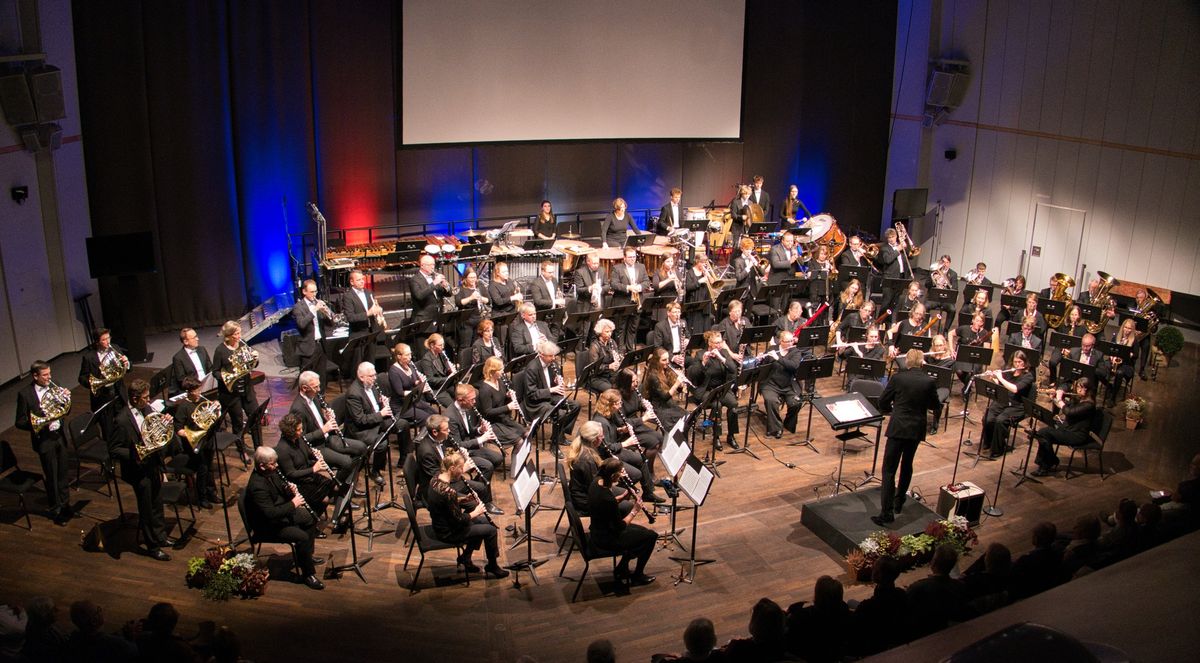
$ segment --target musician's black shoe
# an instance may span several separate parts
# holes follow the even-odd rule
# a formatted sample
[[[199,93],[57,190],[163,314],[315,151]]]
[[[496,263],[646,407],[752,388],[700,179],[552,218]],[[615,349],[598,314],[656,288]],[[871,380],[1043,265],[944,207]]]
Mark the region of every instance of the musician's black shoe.
[[[318,531],[315,536],[316,539],[324,539],[328,537],[327,533],[323,531]]]
[[[324,564],[326,560],[322,557],[314,556],[312,558],[312,562],[315,566],[319,566]]]
[[[202,509],[210,509],[213,507],[213,503],[204,497],[202,497],[197,501],[197,506]]]
[[[501,567],[497,563],[493,562],[488,564],[483,568],[486,574],[496,578],[504,578],[509,576],[509,571]]]
[[[777,431],[772,433],[768,433],[768,436],[777,439],[781,439],[782,437],[782,431]]]
[[[633,575],[629,579],[629,584],[632,586],[644,586],[655,582],[656,578],[655,576],[642,573]]]
[[[384,480],[380,472],[376,472],[371,475],[370,479],[377,485],[381,487],[384,483]]]
[[[156,548],[148,551],[148,556],[156,560],[165,562],[171,560],[171,556],[167,553],[160,549]]]
[[[666,499],[652,491],[644,493],[643,502],[662,503],[666,502]]]
[[[872,522],[879,526],[884,526],[895,521],[894,515],[886,514],[882,514],[877,516],[871,516],[870,518]]]
[[[49,513],[55,524],[60,525],[64,525],[70,521],[74,514],[70,507],[64,506],[58,510]]]
[[[481,569],[477,565],[473,564],[469,557],[459,557],[457,561],[458,565],[462,567],[464,571],[471,573],[478,573]]]
[[[1144,381],[1148,380],[1144,372],[1140,372],[1142,373],[1139,373],[1139,378]]]
[[[174,538],[168,536],[163,538],[161,542],[163,547],[174,547],[178,542],[178,540]]]
[[[323,590],[325,586],[321,580],[314,575],[310,575],[303,578],[302,583],[311,589],[318,590]]]
[[[928,434],[933,435],[937,433],[938,428],[938,424],[935,422],[931,423],[928,429]]]
[[[493,503],[488,503],[486,506],[486,511],[491,515],[499,516],[504,514],[504,511]]]
[[[720,452],[723,448],[722,444],[718,439],[715,443],[715,449]]]
[[[727,438],[726,442],[730,447],[732,449],[736,450],[740,448],[736,440],[732,438]]]

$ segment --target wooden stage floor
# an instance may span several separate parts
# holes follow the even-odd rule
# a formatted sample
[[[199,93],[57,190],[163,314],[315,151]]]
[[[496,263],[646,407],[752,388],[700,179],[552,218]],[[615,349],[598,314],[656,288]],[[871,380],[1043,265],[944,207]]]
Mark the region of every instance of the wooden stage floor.
[[[763,459],[722,453],[725,463],[700,516],[698,556],[718,560],[699,569],[695,584],[672,585],[671,575],[680,568],[667,557],[680,551],[657,551],[647,568],[659,581],[623,596],[601,594],[609,575],[606,561],[595,564],[577,603],[569,603],[581,562],[573,556],[565,578],[558,578],[557,544],[534,544],[534,556],[550,560],[538,570],[542,583],[514,588],[510,579],[435,586],[435,577],[453,576],[453,551],[430,554],[418,594],[409,596],[412,566],[404,571],[403,511],[387,509],[378,516],[400,526],[398,534],[375,538],[364,583],[351,574],[328,582],[323,593],[275,579],[262,599],[211,603],[184,585],[186,560],[212,544],[194,538],[166,564],[133,552],[131,532],[123,552],[87,552],[80,547],[80,533],[117,516],[116,503],[87,482],[71,496],[89,515],[60,528],[38,515],[30,533],[8,497],[0,518],[1,602],[23,602],[35,595],[48,594],[61,604],[87,597],[104,606],[109,629],[145,614],[152,602],[170,601],[181,611],[180,634],[190,636],[204,619],[228,625],[242,636],[246,656],[256,661],[305,660],[332,657],[363,660],[380,653],[410,659],[509,661],[527,653],[542,661],[582,660],[587,641],[600,637],[612,638],[623,661],[646,661],[651,653],[680,651],[682,628],[694,617],[707,616],[716,623],[719,641],[745,636],[750,607],[762,596],[784,604],[809,599],[817,577],[830,574],[847,582],[843,560],[799,523],[803,505],[830,495],[838,463],[837,442],[818,414],[812,421],[818,452],[770,439],[774,455],[762,444],[762,418],[755,416],[750,445]],[[1013,488],[1018,479],[1007,472],[1026,456],[1024,435],[1006,467],[999,498],[1004,516],[984,519],[979,528],[981,543],[1004,542],[1018,554],[1027,549],[1031,525],[1046,518],[1067,529],[1077,516],[1112,508],[1123,495],[1144,501],[1149,489],[1174,488],[1198,446],[1189,422],[1199,405],[1197,346],[1190,344],[1154,382],[1137,382],[1137,389],[1152,402],[1147,427],[1127,432],[1118,420],[1109,440],[1104,463],[1117,473],[1102,482],[1093,459],[1091,473],[1066,481],[1061,476]],[[913,487],[931,503],[952,474],[961,424],[954,420],[917,453]],[[963,458],[957,477],[982,486],[992,500],[1000,464]],[[273,378],[259,388],[260,399],[270,391],[275,422],[292,401],[291,381]],[[197,534],[210,542],[225,537],[223,514],[218,508],[200,514]],[[345,563],[350,540],[332,536],[317,542],[317,553],[331,564]],[[846,455],[844,477],[855,482],[872,466],[872,448]],[[14,445],[24,469],[39,468],[24,433],[11,428],[2,435]],[[550,540],[558,512],[546,511],[534,518],[533,531]],[[544,486],[542,496],[549,505],[562,503],[558,486]],[[506,487],[496,491],[498,504],[511,514],[512,498]],[[847,585],[847,599],[869,595],[869,585]],[[817,386],[825,395],[839,391],[841,383],[829,377]],[[235,461],[234,485],[244,485],[245,475]],[[126,507],[135,502],[129,487],[121,484]],[[918,569],[900,580],[905,585],[926,573]],[[234,536],[241,531],[235,507],[231,507]],[[510,562],[524,555],[524,548],[504,554]],[[691,527],[691,513],[683,512],[679,524]],[[978,424],[967,426],[967,435],[977,439]],[[497,519],[502,526],[517,519],[508,514]],[[358,537],[360,555],[366,553],[366,539]],[[272,445],[279,435],[272,429],[266,439]],[[656,528],[666,530],[667,518],[661,517]],[[554,471],[545,453],[544,469]]]

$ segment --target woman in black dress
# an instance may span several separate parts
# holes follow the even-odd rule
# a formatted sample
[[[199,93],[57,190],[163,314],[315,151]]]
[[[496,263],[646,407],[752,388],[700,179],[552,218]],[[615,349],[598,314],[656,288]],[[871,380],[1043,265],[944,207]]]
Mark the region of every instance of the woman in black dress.
[[[990,404],[983,420],[980,438],[980,454],[990,451],[992,459],[998,458],[1007,451],[1008,436],[1010,429],[1024,414],[1024,402],[1033,392],[1035,377],[1029,369],[1025,353],[1017,349],[1012,355],[1010,368],[1003,371],[989,371],[985,374],[993,377],[996,382],[1010,393],[1010,405],[1004,406],[996,402]]]
[[[514,415],[520,416],[520,405],[517,401],[514,394],[510,394],[511,388],[503,378],[503,363],[498,357],[489,357],[483,364],[483,380],[479,385],[477,408],[482,416],[490,423],[499,443],[503,446],[514,444],[522,438],[526,429],[514,419]]]
[[[612,488],[616,486],[623,468],[619,459],[609,458],[601,464],[595,481],[590,485],[588,493],[588,512],[590,516],[589,532],[593,542],[600,548],[605,550],[620,551],[623,555],[616,569],[616,579],[627,580],[633,587],[653,583],[655,576],[645,575],[644,570],[657,542],[657,535],[653,530],[631,523],[640,511],[633,509],[623,516]],[[630,560],[636,558],[636,565],[631,576],[629,566]],[[623,499],[634,499],[631,495]]]
[[[388,370],[388,382],[390,389],[390,407],[397,418],[418,426],[424,426],[427,418],[434,413],[434,400],[429,386],[418,378],[412,360],[412,352],[410,346],[404,343],[397,343],[393,349],[393,363]],[[425,394],[415,402],[413,407],[404,412],[400,409],[405,398],[415,389],[421,389]],[[397,426],[401,430],[406,432],[409,426]]]
[[[636,233],[637,229],[631,217],[627,213],[627,203],[623,198],[617,197],[612,204],[613,210],[601,221],[601,236],[604,248],[620,248],[624,246],[627,235],[627,229]]]
[[[625,368],[617,374],[615,388],[621,395],[620,411],[624,418],[628,422],[642,447],[648,471],[653,475],[655,461],[661,449],[665,431],[657,431],[651,428],[650,424],[656,421],[652,406],[647,409],[648,401],[641,395],[639,378],[632,368]]]
[[[542,200],[540,210],[533,224],[533,231],[536,238],[543,239],[553,239],[556,235],[556,223],[554,214],[552,210],[552,203],[548,200]]]
[[[481,319],[483,308],[489,301],[486,296],[478,287],[478,275],[475,269],[468,267],[464,273],[460,282],[460,287],[453,297],[455,304],[459,310],[472,309],[472,313],[463,320],[457,331],[457,346],[459,353],[463,349],[471,347],[476,335],[475,331]]]
[[[624,462],[627,475],[634,481],[642,484],[644,500],[657,502],[662,500],[653,493],[653,477],[646,465],[646,461],[639,448],[639,442],[629,423],[621,412],[621,395],[615,388],[602,393],[596,403],[591,420],[601,425],[604,432],[604,441],[599,450],[601,457],[615,456]]]
[[[1054,450],[1054,445],[1080,446],[1089,442],[1089,432],[1096,409],[1091,382],[1086,378],[1080,378],[1075,381],[1072,394],[1067,395],[1054,403],[1061,409],[1054,428],[1041,428],[1035,435],[1039,441],[1036,459],[1038,469],[1034,472],[1034,476],[1046,476],[1054,472],[1060,462]]]
[[[478,364],[493,356],[504,360],[499,341],[494,338],[494,322],[488,318],[480,321],[476,329],[476,337],[472,344],[472,363]]]
[[[465,550],[457,563],[468,572],[480,572],[471,560],[474,551],[483,545],[486,552],[487,562],[483,570],[488,575],[503,579],[510,574],[499,565],[498,529],[488,518],[485,505],[472,495],[461,496],[452,486],[463,478],[465,458],[457,452],[449,452],[441,461],[441,472],[430,480],[426,496],[426,501],[434,532],[440,541],[465,544]]]
[[[660,423],[660,431],[670,431],[680,419],[686,415],[686,411],[675,402],[675,396],[685,388],[684,383],[669,366],[670,355],[664,348],[658,348],[649,357],[643,374],[644,394],[651,404]]]

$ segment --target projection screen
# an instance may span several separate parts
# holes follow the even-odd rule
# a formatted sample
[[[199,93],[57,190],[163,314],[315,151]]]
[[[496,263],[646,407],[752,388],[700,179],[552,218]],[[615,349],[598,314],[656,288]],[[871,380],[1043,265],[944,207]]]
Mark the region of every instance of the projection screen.
[[[404,0],[402,17],[401,80],[401,140],[404,145],[556,140],[625,139],[740,138],[745,0]]]

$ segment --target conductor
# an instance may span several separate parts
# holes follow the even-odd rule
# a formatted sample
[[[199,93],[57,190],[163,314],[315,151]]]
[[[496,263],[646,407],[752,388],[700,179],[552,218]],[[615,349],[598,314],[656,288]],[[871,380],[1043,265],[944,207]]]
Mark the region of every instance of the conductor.
[[[891,378],[880,397],[879,406],[881,411],[892,411],[886,434],[887,438],[883,466],[880,515],[870,517],[874,523],[881,526],[894,521],[894,513],[901,512],[912,476],[914,456],[918,446],[925,439],[927,428],[926,410],[933,410],[936,414],[940,408],[935,380],[923,371],[923,352],[912,348],[906,355],[906,369],[898,372]],[[897,492],[896,475],[898,464],[900,471],[899,492]]]

